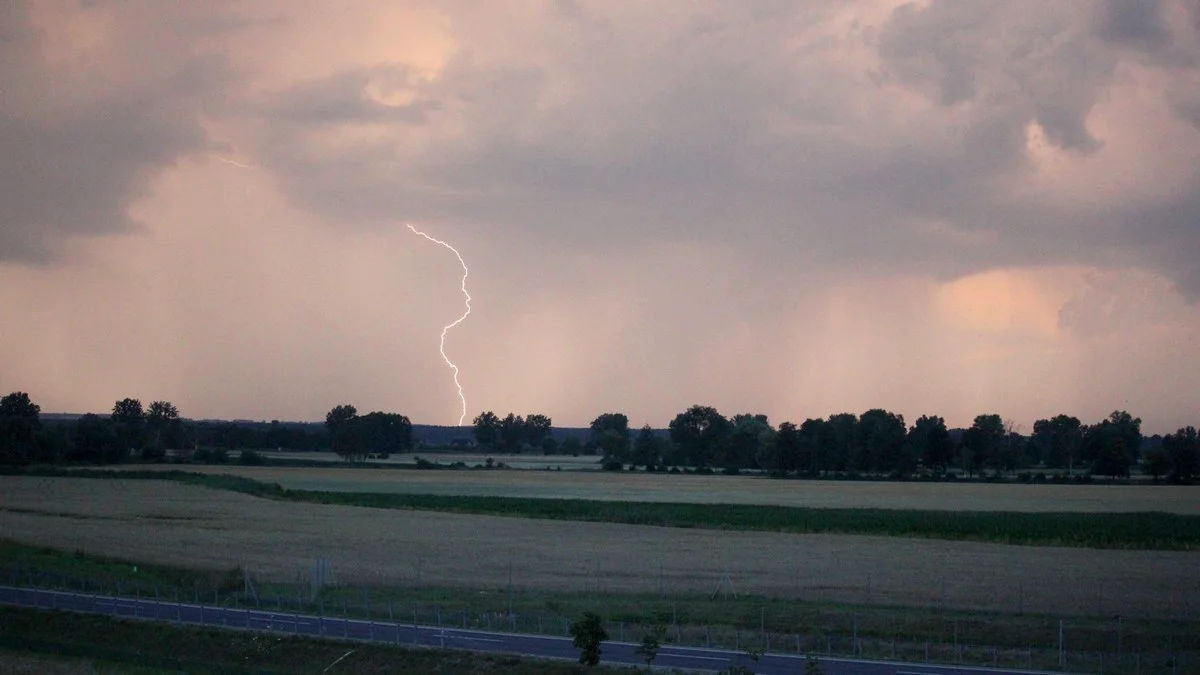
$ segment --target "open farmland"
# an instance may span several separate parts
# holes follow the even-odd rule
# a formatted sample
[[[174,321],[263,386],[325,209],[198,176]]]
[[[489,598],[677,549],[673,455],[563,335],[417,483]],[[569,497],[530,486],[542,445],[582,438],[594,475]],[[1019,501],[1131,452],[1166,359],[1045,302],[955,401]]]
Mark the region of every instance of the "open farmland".
[[[419,584],[446,587],[501,587],[511,573],[517,589],[592,592],[710,594],[727,571],[739,594],[897,605],[920,605],[1053,613],[1166,617],[1184,616],[1200,598],[1194,580],[1200,577],[1200,552],[1092,550],[841,535],[807,535],[686,529],[539,520],[284,502],[160,481],[17,477],[0,477],[0,532],[14,541],[154,563],[211,569],[243,566],[264,579],[292,581],[306,574],[316,555],[330,556],[341,581],[376,584]]]
[[[208,466],[189,465],[187,471],[243,476],[293,489],[324,491],[538,498],[715,504],[752,504],[817,508],[857,508],[1044,513],[1091,513],[1160,512],[1200,516],[1200,486],[1148,485],[1046,485],[933,482],[780,480],[754,476],[652,474],[628,472],[376,470],[335,467]],[[112,469],[178,469],[169,465],[127,465]]]

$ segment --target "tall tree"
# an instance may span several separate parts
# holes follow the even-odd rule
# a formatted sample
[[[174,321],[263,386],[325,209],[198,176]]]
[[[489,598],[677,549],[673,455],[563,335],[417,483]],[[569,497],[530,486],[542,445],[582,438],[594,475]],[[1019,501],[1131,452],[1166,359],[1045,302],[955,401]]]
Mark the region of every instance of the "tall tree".
[[[758,459],[760,468],[773,476],[780,477],[799,470],[803,445],[803,438],[797,426],[790,422],[783,422],[761,450]]]
[[[611,467],[619,464],[627,463],[631,456],[631,438],[627,416],[621,413],[603,413],[595,418],[590,424],[591,444],[601,452],[603,464]]]
[[[376,411],[352,420],[351,424],[361,426],[361,435],[365,453],[374,455],[389,454],[401,454],[409,451],[413,448],[412,425],[408,417],[400,414],[380,412]]]
[[[833,470],[833,456],[836,444],[833,425],[821,418],[808,418],[801,424],[799,430],[801,447],[796,470],[815,475],[822,474],[827,471]]]
[[[117,463],[127,460],[129,447],[122,441],[117,423],[94,414],[86,414],[77,421],[72,432],[73,448],[71,460],[93,463]]]
[[[982,472],[985,467],[992,466],[998,454],[997,450],[1006,433],[1003,421],[999,414],[984,414],[976,417],[972,425],[963,436],[964,463],[969,473],[973,474]]]
[[[525,421],[522,416],[510,413],[500,422],[500,435],[502,444],[505,452],[512,454],[516,454],[521,452],[526,436],[526,430]]]
[[[489,449],[493,447],[499,443],[501,436],[500,432],[501,426],[501,422],[497,415],[491,411],[485,411],[473,419],[473,434],[478,444],[483,447]]]
[[[910,473],[916,463],[907,459],[903,453],[905,439],[907,431],[903,416],[880,409],[872,409],[865,412],[859,419],[857,436],[859,441],[859,452],[855,468],[863,472]]]
[[[172,434],[172,427],[181,427],[178,408],[169,401],[152,401],[147,409],[145,416],[147,429],[150,434],[150,438],[143,450],[143,459],[162,459],[165,455],[166,445],[163,439],[172,440],[178,437],[178,430]]]
[[[0,463],[9,464],[25,464],[37,454],[37,433],[40,428],[40,407],[32,401],[26,392],[13,392],[0,399]]]
[[[845,471],[853,468],[853,461],[858,455],[858,419],[856,414],[850,413],[838,413],[830,416],[828,420],[830,435],[830,454],[828,470]]]
[[[942,417],[922,415],[908,432],[906,440],[911,456],[920,458],[926,468],[937,474],[943,474],[953,461],[954,444]]]
[[[355,423],[357,419],[357,409],[352,405],[344,404],[333,407],[326,416],[325,424],[329,432],[334,451],[348,462],[352,462],[356,459],[365,455],[365,440],[363,436],[361,427]]]
[[[629,463],[636,466],[644,466],[648,471],[664,464],[664,457],[663,439],[647,424],[641,428],[633,443],[632,455]]]
[[[676,416],[670,424],[668,429],[671,440],[676,444],[686,463],[695,468],[709,468],[722,451],[722,446],[727,442],[731,428],[731,423],[714,408],[705,406],[694,405],[686,411]]]
[[[552,427],[552,421],[550,417],[540,414],[530,414],[525,417],[525,442],[533,448],[541,448],[545,439],[549,437]]]
[[[111,420],[116,424],[120,438],[125,447],[130,450],[141,450],[145,445],[145,436],[146,416],[140,399],[126,398],[115,402],[111,414]]]
[[[1140,430],[1141,419],[1132,417],[1127,411],[1114,411],[1109,417],[1084,429],[1081,444],[1080,457],[1091,466],[1091,473],[1109,476],[1121,476],[1128,475],[1129,466],[1136,461],[1142,438]]]
[[[759,455],[771,441],[775,432],[765,414],[737,414],[731,422],[731,427],[728,442],[723,445],[721,454],[715,462],[727,472],[732,473],[757,466]]]
[[[1034,423],[1033,434],[1034,443],[1040,450],[1042,463],[1049,468],[1067,468],[1073,471],[1074,466],[1079,459],[1079,451],[1083,435],[1081,422],[1077,417],[1060,414],[1052,418],[1039,420]]]
[[[1163,441],[1163,449],[1166,454],[1170,468],[1169,472],[1171,480],[1178,482],[1189,482],[1200,476],[1200,437],[1195,427],[1190,426],[1179,429],[1175,434],[1164,436]]]

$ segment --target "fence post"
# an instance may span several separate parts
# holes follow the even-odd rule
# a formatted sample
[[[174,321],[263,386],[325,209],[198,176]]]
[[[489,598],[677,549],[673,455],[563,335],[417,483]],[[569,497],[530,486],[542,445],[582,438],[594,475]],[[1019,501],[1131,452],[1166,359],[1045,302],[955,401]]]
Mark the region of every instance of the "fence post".
[[[1059,666],[1060,670],[1065,670],[1065,666],[1066,658],[1065,654],[1063,621],[1060,618],[1059,625]]]

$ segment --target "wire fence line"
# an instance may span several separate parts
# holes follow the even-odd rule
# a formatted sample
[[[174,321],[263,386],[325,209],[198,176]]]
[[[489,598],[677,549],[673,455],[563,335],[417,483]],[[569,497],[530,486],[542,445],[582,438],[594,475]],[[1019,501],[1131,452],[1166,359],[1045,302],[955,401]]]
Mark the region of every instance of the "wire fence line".
[[[798,653],[944,664],[959,664],[1073,672],[1128,674],[1200,673],[1200,635],[1189,621],[1162,621],[1150,626],[1128,622],[1118,615],[1106,624],[1083,618],[1067,619],[933,612],[908,620],[902,607],[873,613],[872,608],[818,605],[737,595],[735,579],[722,579],[707,599],[718,612],[728,611],[728,620],[714,620],[711,612],[699,617],[694,604],[665,593],[634,598],[593,589],[568,608],[561,598],[548,599],[510,584],[497,588],[439,588],[437,598],[422,597],[396,585],[337,583],[330,560],[318,558],[310,575],[297,573],[297,583],[285,584],[257,581],[248,572],[228,573],[209,586],[107,575],[80,575],[17,567],[0,568],[0,582],[16,586],[151,599],[225,609],[261,609],[315,616],[402,622],[417,625],[565,636],[582,608],[599,608],[613,640],[634,643],[656,628],[665,629],[665,643],[750,651]]]

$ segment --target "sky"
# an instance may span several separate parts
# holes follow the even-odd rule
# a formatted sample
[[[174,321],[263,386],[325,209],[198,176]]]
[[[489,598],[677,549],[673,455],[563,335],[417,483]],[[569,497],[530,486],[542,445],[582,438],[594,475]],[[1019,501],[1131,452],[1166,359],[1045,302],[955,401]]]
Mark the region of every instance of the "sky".
[[[549,414],[557,426],[582,426],[602,412],[625,412],[632,424],[661,426],[692,404],[768,415],[774,423],[879,407],[967,427],[978,413],[998,413],[1028,433],[1034,420],[1065,412],[1092,423],[1121,408],[1141,417],[1149,434],[1200,422],[1200,5],[1189,0],[838,2],[359,0],[160,2],[156,0],[6,0],[0,8],[0,391],[27,391],[45,412],[106,412],[120,397],[173,401],[186,417],[317,420],[338,403],[408,415],[416,424],[455,424],[461,411],[452,373],[438,352],[441,329],[464,313],[460,266],[451,251],[413,234],[407,223],[456,247],[469,267],[470,316],[446,334],[446,354],[459,366],[469,419],[482,411]]]

